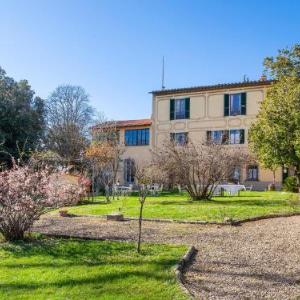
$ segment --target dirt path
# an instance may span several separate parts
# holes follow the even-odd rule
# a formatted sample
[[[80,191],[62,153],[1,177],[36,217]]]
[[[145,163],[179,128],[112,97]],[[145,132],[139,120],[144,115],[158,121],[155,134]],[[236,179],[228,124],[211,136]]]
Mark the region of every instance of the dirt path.
[[[249,223],[236,227],[226,226],[144,222],[143,235],[144,240],[149,242],[172,243],[195,245],[199,252],[194,262],[186,274],[186,286],[194,294],[196,299],[300,299],[300,216],[272,219]],[[74,235],[81,237],[103,238],[121,240],[135,240],[137,231],[137,221],[110,222],[94,217],[87,217],[65,218],[48,216],[36,223],[34,230],[45,233]]]

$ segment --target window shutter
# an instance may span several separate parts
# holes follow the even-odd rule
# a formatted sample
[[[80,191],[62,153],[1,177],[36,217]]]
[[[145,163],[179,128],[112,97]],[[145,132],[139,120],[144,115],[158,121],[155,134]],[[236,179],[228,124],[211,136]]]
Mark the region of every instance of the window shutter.
[[[246,93],[241,93],[241,115],[246,115],[246,108],[247,106],[246,101],[247,103],[246,98]]]
[[[190,98],[186,98],[185,101],[185,119],[189,119],[190,117]]]
[[[229,130],[224,130],[222,134],[222,144],[229,144]]]
[[[170,120],[174,120],[175,118],[175,101],[174,99],[170,99]]]
[[[224,116],[229,116],[229,94],[224,94]]]
[[[171,142],[174,142],[175,140],[175,133],[170,133],[170,138]]]
[[[207,136],[207,142],[211,142],[212,141],[211,138],[212,132],[210,131],[208,131],[206,132]]]
[[[245,142],[245,130],[244,129],[240,129],[240,144],[244,144]]]
[[[185,138],[185,144],[189,143],[188,142],[188,132],[187,132],[184,134]]]

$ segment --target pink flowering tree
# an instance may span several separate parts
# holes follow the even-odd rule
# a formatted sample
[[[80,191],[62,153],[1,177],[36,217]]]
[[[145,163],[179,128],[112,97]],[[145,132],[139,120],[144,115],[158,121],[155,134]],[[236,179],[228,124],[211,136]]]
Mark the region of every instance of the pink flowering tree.
[[[74,204],[78,202],[83,191],[79,185],[70,184],[61,180],[62,174],[56,173],[51,175],[47,169],[36,171],[33,170],[27,166],[23,167],[15,165],[12,169],[0,172],[0,232],[6,240],[18,240],[24,238],[24,234],[40,216],[50,208],[54,208]]]

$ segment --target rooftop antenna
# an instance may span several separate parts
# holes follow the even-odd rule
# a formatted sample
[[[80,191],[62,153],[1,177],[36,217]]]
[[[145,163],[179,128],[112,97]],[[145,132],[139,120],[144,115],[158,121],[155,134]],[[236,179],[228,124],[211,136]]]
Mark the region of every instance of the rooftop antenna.
[[[164,79],[165,68],[164,57],[163,55],[162,64],[162,86],[161,87],[163,91],[165,88],[165,77]]]
[[[243,77],[243,82],[249,82],[249,77],[245,74]]]

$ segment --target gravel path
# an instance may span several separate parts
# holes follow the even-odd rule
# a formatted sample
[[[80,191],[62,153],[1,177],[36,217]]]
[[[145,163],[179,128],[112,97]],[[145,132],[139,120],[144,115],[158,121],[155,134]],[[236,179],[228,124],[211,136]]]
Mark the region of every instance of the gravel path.
[[[279,218],[247,223],[237,227],[225,226],[143,222],[143,237],[146,242],[173,243],[195,245],[198,250],[197,257],[187,272],[185,278],[187,287],[197,299],[300,299],[300,216],[285,218]],[[81,237],[103,238],[118,240],[135,240],[137,231],[137,221],[118,222],[108,221],[95,217],[64,218],[53,216],[46,216],[35,224],[34,230],[45,233],[75,235]]]

